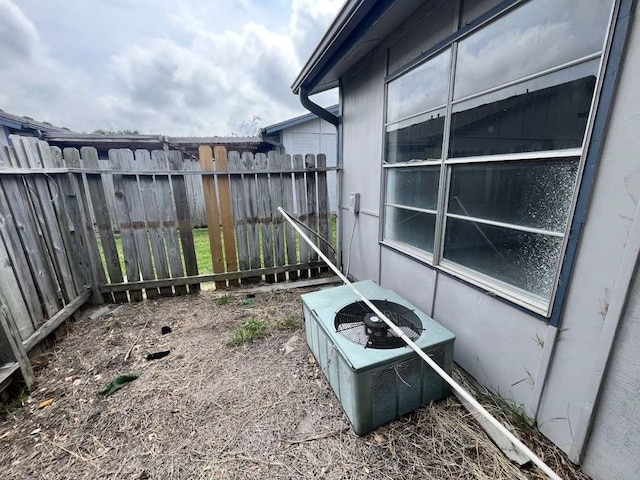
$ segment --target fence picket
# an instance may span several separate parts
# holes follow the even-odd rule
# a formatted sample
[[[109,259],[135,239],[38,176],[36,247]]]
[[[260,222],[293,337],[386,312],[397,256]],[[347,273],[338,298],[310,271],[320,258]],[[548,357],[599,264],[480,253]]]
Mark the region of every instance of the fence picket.
[[[27,305],[20,287],[20,281],[16,271],[12,266],[8,250],[12,247],[0,237],[0,285],[2,285],[2,293],[5,302],[15,321],[15,325],[21,339],[25,339],[35,331]]]
[[[63,207],[69,217],[70,223],[73,227],[71,234],[72,248],[78,251],[79,259],[78,268],[86,270],[85,280],[91,283],[93,302],[96,306],[105,302],[99,288],[100,284],[106,283],[106,275],[100,257],[96,234],[93,226],[90,221],[89,204],[81,175],[71,173],[60,179],[61,191],[63,195]],[[80,153],[76,148],[69,148],[61,152],[59,148],[50,147],[54,160],[54,165],[75,168],[81,168]]]
[[[307,225],[308,205],[306,199],[306,184],[303,172],[297,172],[299,173],[294,173],[295,195],[297,210],[297,219],[301,222]],[[306,242],[299,238],[296,233],[297,242],[299,246],[300,256],[299,263],[304,264],[308,263],[310,258],[309,251],[310,249]],[[293,155],[293,165],[294,169],[305,169],[305,164],[302,155]],[[299,270],[299,278],[308,278],[310,273],[306,270]]]
[[[286,173],[281,175],[282,181],[282,199],[283,209],[294,216],[294,183],[292,173]],[[296,240],[296,234],[294,228],[282,219],[285,235],[287,264],[292,265],[298,263],[297,257]],[[283,169],[292,169],[292,159],[290,155],[276,155],[277,163]],[[293,281],[298,279],[298,271],[294,270],[288,271],[289,279]]]
[[[317,206],[319,230],[318,230],[320,237],[332,244],[330,222],[330,210],[328,196],[327,175],[326,171],[317,171],[317,187],[318,197]],[[329,259],[333,260],[333,252],[324,241],[321,240],[319,245],[321,250]],[[316,156],[316,165],[318,169],[326,168],[326,157],[323,153]],[[324,266],[319,269],[323,273],[329,272],[329,267]]]
[[[272,208],[271,217],[271,222],[273,226],[274,262],[275,266],[284,266],[286,263],[285,256],[284,225],[284,219],[277,211],[278,207],[284,207],[282,195],[283,182],[281,177],[284,174],[276,173],[270,175],[270,191],[266,194],[271,197],[271,204]],[[279,170],[285,168],[281,164],[280,159],[283,158],[274,151],[268,152],[268,163],[267,168],[270,170]],[[278,282],[282,282],[286,280],[286,274],[282,272],[276,275]]]
[[[133,220],[130,213],[130,205],[135,199],[130,195],[128,182],[125,182],[124,175],[117,173],[113,175],[116,217],[118,221],[122,244],[127,281],[140,281],[140,264],[134,231],[134,227]],[[125,166],[125,162],[121,160],[121,150],[117,149],[113,149],[109,151],[109,158],[111,162],[116,170],[129,170]],[[135,289],[129,291],[131,301],[140,301],[143,299],[142,290]]]
[[[5,188],[3,184],[15,182],[15,178],[7,177],[4,178],[0,177],[0,236],[4,241],[19,284],[29,313],[29,317],[33,326],[40,325],[44,319],[37,288],[31,273],[30,265],[21,242],[21,238],[17,228],[18,223],[12,214],[4,192]],[[0,148],[0,166],[10,166],[5,149],[10,147]]]
[[[107,199],[103,182],[103,174],[96,174],[86,173],[88,188],[94,215],[99,235],[109,277],[110,283],[122,283],[123,276],[114,234],[112,220],[109,205],[114,205],[115,194]],[[92,147],[82,147],[80,150],[82,167],[89,169],[100,169],[97,150]],[[113,297],[115,301],[119,303],[128,301],[126,292],[114,292]]]
[[[198,275],[198,268],[190,216],[188,200],[184,175],[174,175],[172,178],[172,183],[176,213],[180,235],[186,273],[190,276]],[[181,152],[175,151],[168,151],[168,157],[170,169],[176,171],[183,171],[183,161]],[[189,289],[190,293],[194,293],[200,291],[200,284],[190,284]]]
[[[60,305],[58,300],[56,279],[49,258],[48,252],[40,235],[36,216],[31,207],[31,201],[25,183],[12,176],[2,180],[3,187],[8,204],[16,225],[30,268],[32,276],[35,281],[40,299],[40,303],[44,308],[47,318],[55,314],[58,310]],[[8,152],[12,160],[14,167],[19,165],[13,149],[9,149]]]
[[[265,268],[274,267],[274,257],[273,232],[272,228],[273,220],[273,211],[271,194],[269,185],[268,162],[268,158],[266,154],[262,153],[256,153],[255,158],[254,165],[257,172],[256,178],[257,182],[257,195],[256,200],[258,217],[261,228],[262,251],[263,265]],[[275,274],[265,275],[265,281],[271,283],[275,283]]]
[[[243,175],[243,181],[245,209],[247,216],[250,269],[256,269],[261,268],[259,231],[257,205],[258,204],[256,176],[253,172],[255,172],[254,155],[246,151],[242,155],[242,170],[253,173]],[[253,277],[248,279],[246,283],[255,283],[262,279]]]
[[[244,196],[243,180],[242,175],[231,175],[230,178],[234,218],[235,220],[235,234],[237,242],[239,267],[241,271],[250,270],[249,247],[247,232],[248,231]],[[229,152],[228,159],[230,171],[242,171],[242,161],[239,152]]]
[[[234,221],[232,201],[232,197],[230,189],[230,181],[229,176],[225,175],[217,176],[218,193],[223,240],[225,252],[226,272],[233,272],[238,270],[238,264],[236,246],[236,241],[234,233]],[[216,146],[214,149],[214,155],[215,159],[214,168],[218,171],[228,171],[228,164],[227,151],[225,147]],[[229,286],[239,285],[239,280],[229,280]]]
[[[156,188],[153,176],[145,174],[139,176],[140,193],[142,198],[142,205],[153,256],[153,262],[155,273],[155,278],[160,279],[170,278],[169,269],[162,228],[162,219],[156,193]],[[134,152],[135,163],[140,171],[149,171],[153,170],[153,166],[150,151],[139,149]],[[160,290],[160,296],[172,296],[173,293],[171,287],[162,287]],[[146,290],[148,296],[150,290]]]
[[[176,213],[173,202],[173,196],[168,174],[156,174],[155,179],[156,190],[156,195],[159,205],[159,215],[163,222],[163,232],[166,245],[171,277],[176,278],[184,277],[184,271],[178,233],[178,226]],[[168,170],[168,157],[166,152],[162,150],[155,150],[151,152],[151,162],[154,170],[162,172]],[[173,288],[176,295],[183,295],[187,293],[187,287],[184,285],[175,285]]]
[[[77,296],[77,291],[73,279],[73,275],[67,258],[65,244],[53,204],[54,195],[50,191],[47,178],[43,176],[25,179],[31,191],[31,203],[37,216],[42,234],[52,262],[54,271],[65,302],[69,302]],[[15,149],[20,166],[27,168],[42,168],[43,164],[38,147],[38,139],[33,137],[22,137],[11,134],[10,139]]]
[[[220,227],[221,223],[218,205],[216,186],[216,179],[212,176],[202,176],[202,186],[204,193],[204,197],[207,220],[208,232],[213,273],[221,273],[225,271]],[[214,171],[213,153],[210,146],[199,146],[200,167],[202,171]],[[214,283],[216,290],[226,288],[226,281],[219,281]]]
[[[306,225],[314,232],[318,232],[317,196],[316,185],[316,171],[315,173],[316,164],[315,155],[311,154],[307,154],[305,157],[305,164],[307,171],[305,175],[306,179],[307,218]],[[318,255],[315,250],[310,249],[310,262],[318,262]],[[320,268],[312,268],[310,271],[313,278],[320,274]],[[318,245],[319,241],[317,236],[313,235],[310,237],[315,244]]]

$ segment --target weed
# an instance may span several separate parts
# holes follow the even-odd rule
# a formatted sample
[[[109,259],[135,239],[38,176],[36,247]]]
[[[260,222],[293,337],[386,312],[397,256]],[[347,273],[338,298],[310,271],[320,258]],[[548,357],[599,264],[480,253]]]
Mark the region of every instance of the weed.
[[[231,299],[230,295],[226,294],[222,296],[221,296],[216,299],[215,298],[215,303],[220,306],[226,305],[229,303]]]
[[[283,318],[278,322],[278,328],[282,330],[291,330],[301,328],[302,325],[299,319],[293,316],[287,316]]]
[[[267,324],[263,321],[252,317],[238,325],[233,332],[229,342],[230,345],[240,345],[246,343],[251,343],[255,340],[264,337],[268,335],[268,329]]]
[[[24,407],[26,401],[29,396],[29,390],[25,387],[20,387],[15,394],[12,390],[12,388],[8,389],[9,390],[7,394],[9,399],[8,401],[0,401],[0,415],[9,415],[11,414],[20,408]]]

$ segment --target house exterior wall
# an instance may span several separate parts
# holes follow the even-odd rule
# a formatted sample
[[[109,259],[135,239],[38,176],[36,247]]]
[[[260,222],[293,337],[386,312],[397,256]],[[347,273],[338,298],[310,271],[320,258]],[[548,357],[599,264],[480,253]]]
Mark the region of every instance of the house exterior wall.
[[[473,2],[473,10],[460,12],[455,2],[439,2],[439,8],[423,8],[420,21],[411,18],[341,80],[343,131],[343,182],[341,204],[341,231],[343,265],[349,264],[349,273],[358,280],[371,279],[399,293],[456,334],[455,361],[480,382],[507,399],[523,406],[525,413],[536,418],[542,432],[576,460],[583,445],[574,445],[572,429],[583,417],[582,407],[587,398],[587,385],[591,372],[600,367],[593,364],[592,355],[602,331],[603,315],[612,292],[640,192],[640,162],[633,154],[639,125],[640,99],[634,93],[634,80],[640,73],[640,40],[636,28],[631,37],[623,73],[597,174],[592,198],[559,329],[551,326],[543,318],[454,277],[380,244],[381,166],[383,157],[384,77],[454,31],[454,20],[458,14],[469,20],[496,5],[496,1]],[[361,213],[357,218],[347,209],[350,192],[361,192]],[[594,456],[587,456],[586,463],[596,473],[599,460]],[[602,434],[596,421],[593,442],[602,442]],[[632,451],[619,444],[622,454],[630,455]],[[425,22],[443,28],[424,29]],[[637,347],[639,334],[628,340]]]
[[[371,279],[379,282],[379,271],[380,249],[378,242],[380,195],[380,164],[382,153],[382,140],[380,136],[383,126],[385,58],[382,56],[377,58],[351,79],[345,80],[341,89],[342,101],[343,137],[343,158],[342,197],[340,201],[341,220],[340,225],[341,232],[343,268],[348,266],[348,274],[359,279]],[[360,193],[360,213],[357,217],[348,211],[350,193]]]
[[[337,134],[335,126],[319,118],[316,118],[304,123],[281,130],[281,141],[284,147],[284,152],[291,155],[300,154],[315,154],[322,153],[326,155],[327,166],[337,166]],[[336,171],[332,171],[327,173],[327,183],[329,195],[329,203],[330,211],[334,213],[338,211],[337,210]]]

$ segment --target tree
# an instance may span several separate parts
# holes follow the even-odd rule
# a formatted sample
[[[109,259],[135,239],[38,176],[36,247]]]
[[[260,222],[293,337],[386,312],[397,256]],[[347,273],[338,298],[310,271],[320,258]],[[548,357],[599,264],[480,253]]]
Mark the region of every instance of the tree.
[[[113,130],[101,129],[97,129],[90,133],[96,134],[109,135],[140,135],[140,132],[137,130]]]

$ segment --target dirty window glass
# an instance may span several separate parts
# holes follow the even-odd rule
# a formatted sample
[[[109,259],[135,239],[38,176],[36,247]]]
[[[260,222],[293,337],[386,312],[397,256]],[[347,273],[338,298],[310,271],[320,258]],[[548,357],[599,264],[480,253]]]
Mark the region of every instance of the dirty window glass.
[[[422,212],[389,206],[385,206],[385,222],[384,227],[386,240],[397,241],[427,252],[433,252],[436,214]]]
[[[440,167],[424,167],[420,168],[399,168],[387,169],[387,203],[395,204],[419,208],[427,210],[435,210],[437,206],[438,187],[440,171]]]
[[[598,64],[596,60],[572,69],[565,70],[512,87],[454,105],[451,126],[451,136],[449,148],[449,158],[577,148],[582,146],[595,86]]]
[[[542,161],[519,161],[484,164],[454,165],[452,168],[450,189],[447,212],[453,214],[485,219],[491,221],[539,229],[562,234],[566,225],[577,176],[579,157],[569,159],[553,159]]]
[[[605,35],[612,7],[612,1],[559,0],[535,0],[527,3],[502,17],[458,43],[454,92],[454,99],[465,97],[572,61],[599,52],[603,49]]]
[[[445,235],[444,259],[463,266],[525,291],[545,301],[550,300],[562,242],[562,238],[485,224],[463,219],[447,218]]]
[[[391,163],[397,163],[418,160],[440,159],[442,154],[442,145],[445,120],[445,109],[441,109],[400,122],[387,127],[386,138],[386,162]]]
[[[450,48],[428,61],[389,83],[387,95],[387,122],[392,122],[416,114],[442,106],[446,103],[448,95],[448,82],[450,66]]]

